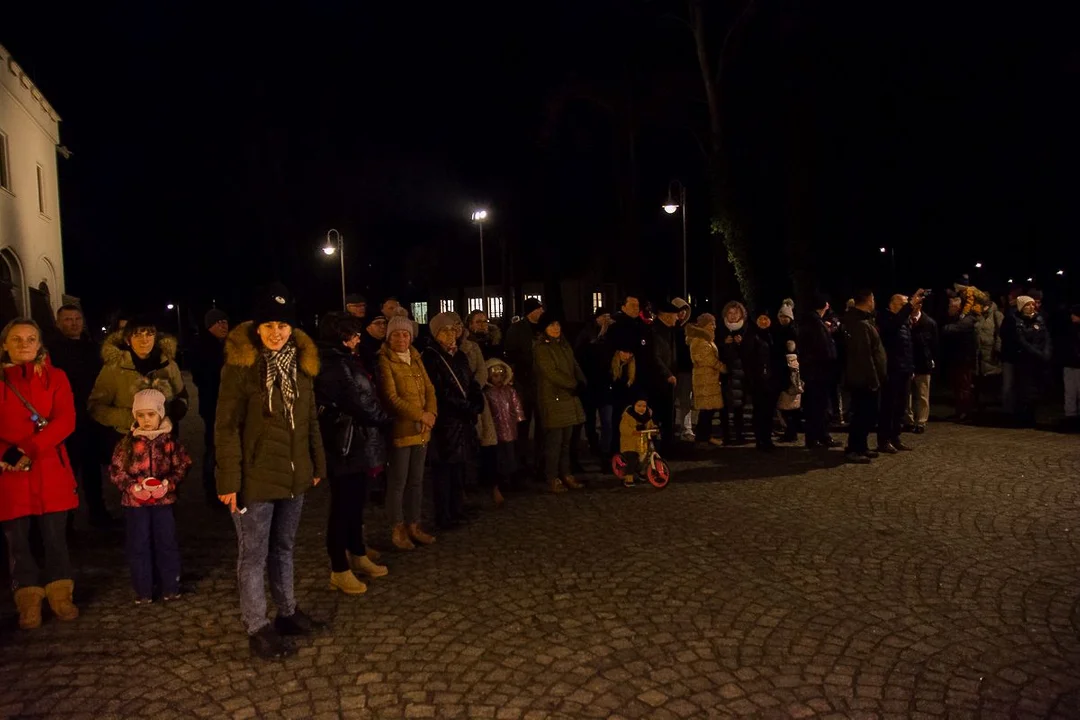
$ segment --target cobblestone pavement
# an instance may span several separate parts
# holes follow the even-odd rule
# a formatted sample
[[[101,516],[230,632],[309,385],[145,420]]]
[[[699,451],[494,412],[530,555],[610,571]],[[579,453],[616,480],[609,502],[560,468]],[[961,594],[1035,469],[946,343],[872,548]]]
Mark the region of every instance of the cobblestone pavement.
[[[203,509],[196,474],[178,511],[186,569],[197,577],[197,593],[167,606],[132,607],[120,534],[80,533],[75,547],[82,618],[63,626],[51,618],[35,633],[17,631],[8,597],[0,644],[0,717],[411,718],[1002,717],[1080,717],[1080,450],[1075,436],[933,424],[929,434],[911,439],[916,451],[862,466],[842,466],[840,454],[813,455],[789,448],[767,458],[750,449],[713,450],[677,464],[668,490],[626,490],[598,476],[586,491],[561,497],[528,493],[511,497],[507,506],[413,554],[386,554],[392,573],[358,599],[330,592],[323,540],[327,489],[311,494],[298,544],[298,591],[302,608],[332,621],[332,632],[303,643],[298,657],[262,664],[249,659],[234,592],[235,541],[228,517]],[[385,543],[385,524],[376,510],[371,533]]]

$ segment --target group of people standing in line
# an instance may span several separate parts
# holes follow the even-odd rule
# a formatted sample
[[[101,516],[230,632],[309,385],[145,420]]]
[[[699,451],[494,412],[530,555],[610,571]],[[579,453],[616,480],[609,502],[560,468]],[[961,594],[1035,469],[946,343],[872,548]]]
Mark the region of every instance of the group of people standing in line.
[[[638,296],[626,294],[614,314],[601,307],[571,344],[558,317],[533,298],[504,333],[482,313],[439,313],[427,323],[428,337],[393,297],[371,315],[362,296],[348,296],[345,310],[322,317],[317,341],[297,327],[295,302],[286,288],[275,284],[257,293],[251,320],[232,327],[220,309],[208,312],[190,364],[206,429],[203,483],[208,501],[229,509],[236,533],[241,616],[254,656],[279,658],[296,650],[288,637],[312,633],[324,625],[298,608],[293,590],[293,550],[306,492],[327,479],[331,495],[327,534],[330,587],[353,596],[367,591],[363,581],[390,573],[364,532],[364,507],[373,486],[383,484],[392,547],[407,552],[472,519],[465,488],[474,473],[499,507],[508,489],[530,474],[557,494],[581,488],[579,455],[586,441],[605,468],[615,455],[641,454],[636,435],[656,425],[664,452],[687,440],[707,446],[744,443],[746,408],[757,449],[797,440],[801,424],[808,450],[840,446],[828,433],[831,421],[849,421],[847,460],[864,464],[880,453],[906,451],[900,431],[924,432],[928,417],[929,381],[944,353],[961,421],[971,410],[971,392],[997,365],[1004,378],[1006,408],[1029,420],[1052,354],[1048,330],[1033,296],[1019,295],[1005,313],[974,287],[955,285],[941,332],[923,308],[926,292],[894,296],[879,314],[871,291],[859,291],[839,318],[821,295],[798,324],[793,301],[785,300],[775,315],[750,315],[739,301],[726,304],[719,318],[704,312],[691,322],[691,307],[680,297],[643,312]],[[14,320],[0,334],[0,511],[21,627],[40,626],[44,599],[60,620],[77,618],[66,535],[70,511],[77,506],[78,474],[92,523],[110,525],[101,487],[103,473],[118,487],[125,516],[127,553],[137,604],[180,597],[180,560],[172,504],[192,462],[177,433],[189,403],[173,339],[161,334],[151,318],[127,318],[99,347],[85,335],[80,308],[63,306],[54,328],[42,329],[30,319]],[[1080,308],[1073,308],[1065,367],[1066,407],[1075,419],[1080,385]],[[435,526],[425,525],[421,515],[425,469],[430,465]],[[30,547],[31,523],[39,528],[45,551],[45,569],[36,566]],[[270,623],[265,592],[266,575],[278,615]],[[877,424],[877,450],[870,449],[866,438]]]

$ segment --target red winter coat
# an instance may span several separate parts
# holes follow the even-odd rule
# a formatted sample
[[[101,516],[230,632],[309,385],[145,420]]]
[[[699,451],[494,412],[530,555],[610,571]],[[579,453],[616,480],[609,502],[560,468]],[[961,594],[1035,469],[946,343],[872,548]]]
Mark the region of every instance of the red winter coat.
[[[0,370],[8,380],[49,424],[37,433],[30,412],[6,383],[0,382],[0,456],[15,445],[30,457],[31,466],[28,471],[0,472],[0,521],[41,514],[71,510],[78,506],[77,485],[63,442],[75,429],[75,411],[72,391],[65,372],[52,366],[47,358],[39,362],[4,367]]]

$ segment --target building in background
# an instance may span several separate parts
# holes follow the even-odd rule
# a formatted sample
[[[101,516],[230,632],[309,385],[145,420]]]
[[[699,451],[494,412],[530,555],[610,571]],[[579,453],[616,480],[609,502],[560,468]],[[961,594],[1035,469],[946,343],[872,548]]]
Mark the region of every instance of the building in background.
[[[13,317],[30,315],[40,323],[50,324],[64,292],[64,281],[57,174],[57,150],[59,146],[59,116],[7,50],[0,45],[0,323],[4,324]]]

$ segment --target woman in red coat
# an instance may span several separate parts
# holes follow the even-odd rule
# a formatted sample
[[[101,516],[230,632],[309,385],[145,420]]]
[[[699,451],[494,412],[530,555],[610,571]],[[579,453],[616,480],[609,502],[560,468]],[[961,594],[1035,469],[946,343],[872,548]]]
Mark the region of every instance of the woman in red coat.
[[[41,626],[41,601],[47,597],[54,615],[63,620],[74,620],[79,612],[72,602],[73,582],[66,540],[66,514],[78,505],[76,482],[63,442],[74,430],[75,414],[72,390],[64,372],[52,366],[42,344],[40,327],[30,319],[15,319],[0,331],[0,519],[7,545],[13,585],[22,628],[29,629]],[[45,551],[44,588],[40,571],[33,558],[29,537],[32,516],[37,516]]]

